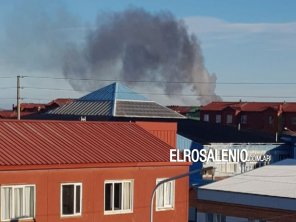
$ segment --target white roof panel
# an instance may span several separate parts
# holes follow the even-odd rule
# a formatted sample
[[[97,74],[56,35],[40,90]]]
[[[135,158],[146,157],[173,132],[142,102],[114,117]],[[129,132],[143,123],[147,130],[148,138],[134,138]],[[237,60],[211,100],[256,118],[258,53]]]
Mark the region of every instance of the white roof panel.
[[[235,192],[262,195],[263,195],[292,198],[296,198],[296,159],[287,159],[271,165],[266,166],[229,178],[216,182],[200,187],[202,189]]]

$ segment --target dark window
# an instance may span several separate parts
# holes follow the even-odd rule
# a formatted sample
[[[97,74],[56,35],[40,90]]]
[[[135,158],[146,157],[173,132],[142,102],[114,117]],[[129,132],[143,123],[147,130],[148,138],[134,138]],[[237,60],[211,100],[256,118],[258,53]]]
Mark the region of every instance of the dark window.
[[[294,117],[296,116],[292,117],[291,122],[293,125],[296,125],[296,117]]]
[[[112,210],[112,200],[111,202],[112,196],[112,184],[108,184],[110,183],[106,184],[105,185],[105,210],[107,211]]]
[[[124,181],[120,182],[111,182],[105,183],[105,211],[113,212],[114,211],[131,211],[132,209],[132,182],[130,181]]]
[[[81,213],[81,184],[64,184],[66,185],[62,185],[62,215],[76,215]]]
[[[121,195],[122,191],[122,184],[120,183],[115,183],[114,186],[114,209],[116,210],[120,210],[121,208],[121,202],[122,204],[121,200],[122,194]]]

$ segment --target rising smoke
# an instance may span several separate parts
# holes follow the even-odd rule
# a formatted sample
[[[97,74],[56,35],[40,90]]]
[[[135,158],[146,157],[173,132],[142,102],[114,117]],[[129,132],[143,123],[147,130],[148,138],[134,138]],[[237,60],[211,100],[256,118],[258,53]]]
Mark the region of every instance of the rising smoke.
[[[89,32],[85,42],[79,45],[74,45],[65,53],[63,69],[64,75],[68,78],[98,79],[105,80],[121,80],[127,85],[131,86],[137,84],[142,81],[151,82],[164,93],[170,95],[180,94],[185,90],[189,88],[196,94],[201,104],[205,104],[214,100],[220,100],[220,97],[215,94],[216,80],[216,74],[209,74],[204,65],[204,61],[199,43],[195,35],[190,35],[183,21],[176,19],[170,12],[162,12],[154,14],[148,12],[142,9],[133,8],[124,11],[98,16],[97,24],[95,28]],[[93,88],[98,85],[98,82],[90,82],[87,86],[84,82],[74,81],[70,80],[73,88],[79,90],[88,88]]]

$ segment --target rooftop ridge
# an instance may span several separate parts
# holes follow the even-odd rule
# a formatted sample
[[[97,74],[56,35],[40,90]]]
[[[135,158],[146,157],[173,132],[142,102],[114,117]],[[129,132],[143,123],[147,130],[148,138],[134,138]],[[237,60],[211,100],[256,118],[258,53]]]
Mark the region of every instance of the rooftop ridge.
[[[148,101],[148,99],[142,95],[139,94],[135,92],[126,86],[123,85],[117,82],[115,82],[102,88],[100,88],[78,99],[78,100],[85,101],[103,101],[101,100],[108,101],[120,100],[139,101]]]

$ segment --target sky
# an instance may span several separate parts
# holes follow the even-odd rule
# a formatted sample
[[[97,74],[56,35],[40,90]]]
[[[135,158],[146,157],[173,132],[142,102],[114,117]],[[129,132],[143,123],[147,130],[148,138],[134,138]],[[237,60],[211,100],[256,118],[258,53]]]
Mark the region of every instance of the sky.
[[[195,34],[199,42],[203,55],[205,67],[210,74],[215,74],[217,78],[215,92],[226,101],[237,101],[241,99],[245,101],[296,101],[296,83],[294,79],[296,71],[296,0],[196,0],[152,0],[148,1],[138,0],[131,1],[119,0],[19,0],[0,0],[0,63],[0,108],[8,108],[15,102],[16,86],[16,75],[30,76],[21,79],[23,102],[46,102],[58,97],[79,97],[96,88],[95,83],[86,83],[83,91],[74,91],[70,82],[63,79],[63,67],[64,49],[69,48],[73,44],[79,45],[86,41],[88,30],[92,29],[102,16],[109,13],[123,11],[132,7],[141,8],[151,13],[158,13],[164,11],[170,12],[179,20],[183,20],[189,32]],[[135,86],[135,90],[164,105],[175,104],[196,105],[200,104],[190,90],[186,90],[179,96],[168,97],[161,93],[149,94],[151,87]],[[51,78],[32,78],[32,76],[49,77]]]

